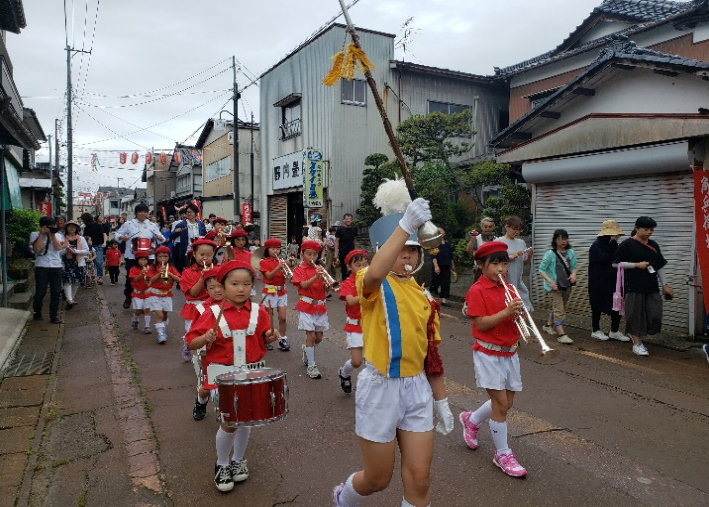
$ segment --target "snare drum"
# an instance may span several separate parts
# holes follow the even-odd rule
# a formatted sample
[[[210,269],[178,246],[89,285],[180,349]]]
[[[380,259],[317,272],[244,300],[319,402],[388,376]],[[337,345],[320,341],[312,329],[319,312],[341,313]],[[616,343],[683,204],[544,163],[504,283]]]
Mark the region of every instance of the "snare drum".
[[[216,382],[218,390],[219,421],[229,427],[260,426],[279,421],[288,414],[288,398],[289,394],[286,379],[286,373],[276,368],[261,368],[253,370],[244,370],[223,374],[216,377]]]
[[[149,238],[132,238],[132,251],[135,252],[139,250],[147,250],[151,255],[153,252],[153,240]]]

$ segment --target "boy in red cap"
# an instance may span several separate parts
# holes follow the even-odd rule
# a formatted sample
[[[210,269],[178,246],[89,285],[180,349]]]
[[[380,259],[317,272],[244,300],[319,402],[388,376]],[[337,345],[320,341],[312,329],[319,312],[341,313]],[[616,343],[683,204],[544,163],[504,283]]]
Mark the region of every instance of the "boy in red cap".
[[[361,324],[361,313],[359,296],[357,292],[356,281],[356,275],[358,271],[367,267],[369,256],[364,250],[355,249],[349,252],[345,258],[345,266],[349,269],[350,275],[341,285],[339,293],[339,298],[346,303],[346,323],[344,329],[347,340],[347,347],[350,352],[351,357],[339,370],[340,381],[342,390],[348,395],[352,390],[351,372],[360,367],[363,361],[363,336]]]
[[[148,274],[149,252],[146,250],[139,250],[133,253],[137,263],[137,265],[131,268],[128,274],[133,289],[131,295],[134,313],[131,324],[132,329],[137,330],[140,316],[144,315],[145,320],[144,333],[148,334],[151,333],[150,326],[150,308],[146,303],[149,296],[147,291],[150,284],[146,275]]]
[[[231,236],[234,248],[234,260],[239,260],[250,265],[251,259],[251,253],[247,246],[248,233],[243,228],[235,228],[232,232]]]
[[[328,290],[324,284],[322,274],[325,270],[322,266],[317,264],[316,260],[321,249],[319,242],[307,240],[301,244],[301,257],[303,261],[293,272],[292,282],[298,288],[299,300],[295,307],[299,314],[299,320],[298,329],[306,332],[306,342],[302,347],[302,359],[307,368],[307,375],[313,379],[320,379],[321,375],[315,361],[314,347],[322,341],[323,332],[329,330],[329,323],[325,303]]]
[[[264,257],[259,264],[259,269],[263,277],[264,286],[262,291],[263,297],[263,304],[268,308],[276,309],[279,322],[278,328],[281,337],[278,343],[280,351],[288,351],[290,348],[286,335],[287,327],[286,318],[287,304],[288,306],[285,271],[285,260],[279,258],[282,245],[280,239],[270,238],[264,242]]]
[[[515,322],[516,315],[524,309],[524,302],[520,299],[514,299],[508,306],[504,286],[509,260],[506,243],[494,241],[484,244],[476,250],[474,257],[481,272],[480,278],[469,290],[466,296],[467,315],[473,319],[472,333],[474,338],[473,351],[474,366],[477,386],[486,389],[490,399],[476,410],[461,413],[459,418],[463,426],[464,442],[472,449],[478,448],[477,433],[482,423],[488,419],[496,450],[492,462],[511,477],[524,477],[527,472],[519,463],[508,445],[506,417],[513,404],[515,393],[522,390],[519,360],[517,350],[520,334]]]
[[[214,241],[219,246],[224,246],[226,243],[227,233],[226,235],[225,230],[228,220],[222,217],[216,217],[213,222],[213,228],[205,235],[205,239],[209,239]]]
[[[180,288],[184,294],[185,298],[185,303],[181,311],[180,316],[184,319],[185,325],[185,334],[189,331],[193,320],[197,319],[199,315],[196,309],[196,305],[207,299],[208,295],[204,286],[204,274],[213,267],[213,261],[216,245],[213,241],[202,238],[192,242],[192,251],[187,260],[188,266],[183,270],[180,282]],[[191,354],[183,335],[183,346],[182,355],[183,361],[187,362],[191,360]]]
[[[258,363],[266,354],[266,343],[274,341],[277,337],[270,329],[270,320],[266,309],[250,301],[250,296],[255,274],[251,266],[235,259],[219,267],[218,279],[224,285],[225,299],[222,316],[215,332],[214,330],[220,310],[220,305],[213,305],[199,317],[187,334],[187,339],[190,349],[195,350],[206,347],[205,364],[234,365],[234,342],[231,337],[234,331],[246,331],[245,344],[246,363]],[[216,435],[217,460],[215,466],[214,482],[219,492],[227,492],[233,489],[234,483],[247,480],[249,472],[244,457],[250,434],[250,426],[235,428],[222,424]],[[208,377],[204,387],[215,390],[214,380]]]
[[[155,327],[158,335],[157,340],[159,344],[163,344],[167,341],[166,322],[168,314],[173,309],[171,289],[175,283],[180,281],[180,274],[175,267],[170,264],[170,249],[164,245],[155,250],[156,262],[150,266],[146,275],[150,286],[147,290],[148,296],[147,304],[149,309],[155,312],[156,320]],[[167,273],[167,277],[163,276]]]

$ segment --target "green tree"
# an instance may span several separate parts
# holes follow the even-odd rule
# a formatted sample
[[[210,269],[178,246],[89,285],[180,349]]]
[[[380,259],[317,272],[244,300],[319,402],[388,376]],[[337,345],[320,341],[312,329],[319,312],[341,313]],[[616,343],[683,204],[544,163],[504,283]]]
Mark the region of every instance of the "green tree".
[[[374,223],[381,215],[379,211],[372,203],[378,188],[385,178],[392,179],[399,172],[397,163],[389,161],[387,155],[377,153],[367,156],[364,162],[367,167],[363,170],[363,178],[361,186],[360,201],[360,205],[356,211],[358,218],[357,225],[367,227]]]
[[[38,211],[14,209],[8,214],[6,223],[7,237],[8,243],[13,243],[12,257],[22,257],[29,243],[30,232],[39,230],[39,220],[42,215]]]
[[[434,113],[427,115],[415,115],[402,122],[397,129],[397,137],[403,153],[409,160],[412,168],[416,168],[421,163],[432,161],[441,161],[446,167],[451,167],[451,159],[466,154],[473,148],[474,144],[462,139],[471,138],[474,133],[471,126],[471,112],[467,110],[462,112],[450,114]]]

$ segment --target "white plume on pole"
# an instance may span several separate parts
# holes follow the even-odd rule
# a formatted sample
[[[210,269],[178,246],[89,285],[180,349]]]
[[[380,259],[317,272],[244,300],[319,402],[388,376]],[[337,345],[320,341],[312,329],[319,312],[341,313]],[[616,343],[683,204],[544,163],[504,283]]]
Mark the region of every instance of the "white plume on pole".
[[[381,210],[382,215],[390,215],[396,213],[404,213],[409,204],[412,202],[404,179],[395,178],[397,179],[387,179],[380,185],[374,198],[372,203]]]

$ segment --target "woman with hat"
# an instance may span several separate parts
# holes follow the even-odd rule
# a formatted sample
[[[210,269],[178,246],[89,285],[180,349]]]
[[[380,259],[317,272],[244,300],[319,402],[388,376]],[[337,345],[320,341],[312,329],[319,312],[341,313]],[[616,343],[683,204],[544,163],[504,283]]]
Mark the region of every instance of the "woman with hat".
[[[621,317],[618,312],[612,310],[612,303],[617,277],[617,268],[612,265],[618,246],[618,239],[625,234],[616,220],[607,220],[602,223],[601,231],[589,250],[589,262],[588,285],[589,299],[592,312],[592,338],[604,341],[610,338],[625,342],[631,340],[619,331]],[[611,331],[607,336],[600,328],[600,320],[603,313],[611,316]]]
[[[84,281],[85,275],[85,261],[84,257],[90,252],[86,240],[80,234],[80,226],[77,222],[72,220],[66,223],[63,246],[64,247],[62,256],[63,264],[62,282],[67,303],[67,309],[71,309],[75,304],[75,297],[80,283]]]

